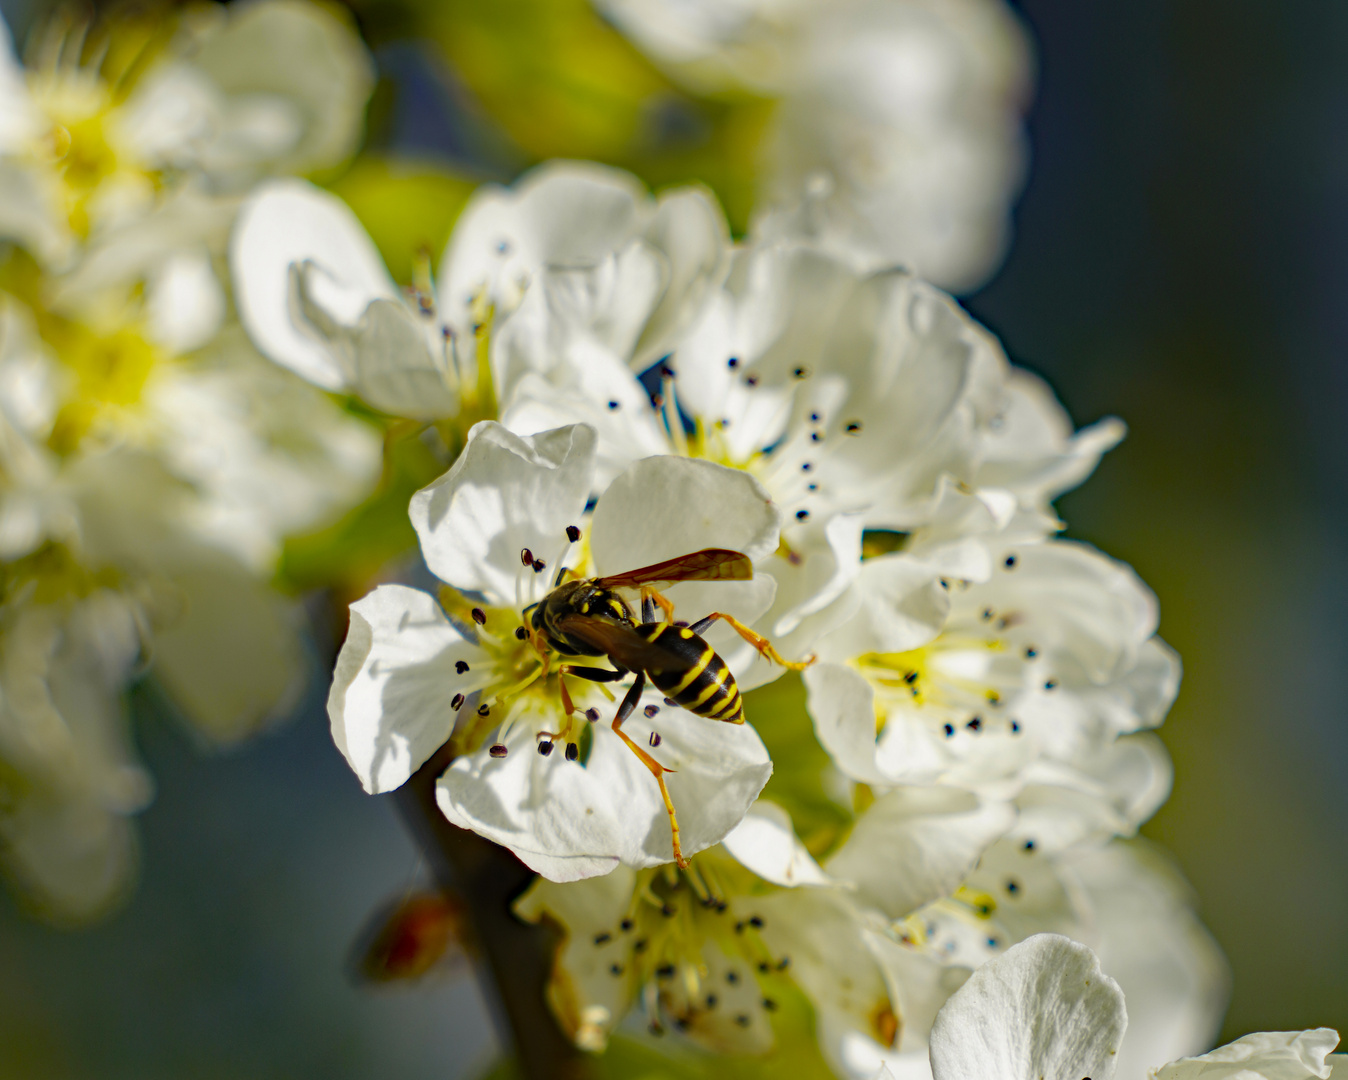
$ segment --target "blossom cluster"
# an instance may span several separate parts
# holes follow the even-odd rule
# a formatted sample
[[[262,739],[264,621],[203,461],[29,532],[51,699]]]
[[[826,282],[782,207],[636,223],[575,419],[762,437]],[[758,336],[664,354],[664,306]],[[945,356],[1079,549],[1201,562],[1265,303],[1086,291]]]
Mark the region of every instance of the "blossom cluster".
[[[774,1015],[790,994],[809,999],[823,1056],[840,1076],[923,1075],[936,1064],[938,1014],[966,982],[1048,933],[1091,945],[1135,1005],[1129,1037],[1113,1048],[1120,1075],[1133,1075],[1208,1046],[1225,1003],[1226,966],[1165,857],[1132,837],[1170,791],[1170,761],[1155,734],[1178,690],[1179,659],[1157,636],[1157,600],[1127,565],[1062,537],[1052,500],[1085,479],[1124,432],[1114,418],[1077,431],[1051,393],[948,296],[901,268],[868,269],[807,229],[777,227],[733,244],[714,199],[695,186],[649,195],[632,176],[592,164],[554,163],[469,200],[436,275],[399,294],[355,217],[334,196],[292,180],[267,185],[248,200],[232,240],[232,262],[246,327],[267,356],[312,380],[420,422],[439,444],[464,447],[447,472],[411,499],[410,515],[438,593],[386,583],[355,604],[327,703],[335,741],[368,792],[395,790],[447,745],[450,762],[435,787],[448,820],[506,847],[540,876],[515,910],[563,928],[548,998],[563,1029],[583,1049],[601,1051],[620,1024],[725,1053],[763,1053],[775,1043]],[[702,651],[691,660],[655,643],[675,638]]]
[[[229,231],[243,198],[263,178],[329,168],[356,150],[372,80],[371,63],[353,29],[328,10],[297,0],[263,0],[249,5],[188,7],[173,17],[104,21],[58,12],[31,39],[25,67],[0,25],[0,564],[0,861],[37,912],[56,921],[82,921],[108,910],[132,881],[137,846],[129,817],[150,801],[153,782],[132,748],[123,691],[146,670],[207,745],[232,744],[290,710],[308,675],[294,600],[272,585],[281,543],[363,499],[379,470],[376,432],[309,384],[269,363],[252,347],[231,306],[225,262]]]

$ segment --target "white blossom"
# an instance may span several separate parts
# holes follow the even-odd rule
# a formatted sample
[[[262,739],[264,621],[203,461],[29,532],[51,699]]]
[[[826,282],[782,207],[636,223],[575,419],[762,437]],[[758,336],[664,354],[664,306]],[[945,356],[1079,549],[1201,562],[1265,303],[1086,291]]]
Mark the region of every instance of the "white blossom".
[[[450,737],[455,757],[437,785],[439,805],[449,820],[505,845],[546,878],[562,881],[609,873],[620,863],[641,868],[673,858],[669,820],[653,775],[602,720],[613,708],[592,683],[568,680],[579,710],[568,716],[560,704],[556,669],[528,632],[528,610],[547,595],[561,567],[604,576],[714,546],[757,556],[777,546],[778,517],[765,492],[747,475],[704,462],[659,457],[638,464],[602,494],[589,525],[588,558],[569,556],[568,526],[580,531],[593,484],[595,441],[593,429],[578,425],[523,438],[489,421],[473,427],[465,450],[449,473],[414,497],[411,513],[428,567],[452,588],[442,590],[440,601],[404,586],[383,586],[352,607],[352,628],[339,658],[328,705],[335,740],[369,792],[387,791],[402,784]],[[771,772],[765,749],[751,727],[718,724],[666,705],[653,690],[623,729],[639,744],[650,746],[666,773],[687,855],[717,842],[742,818]],[[770,579],[680,584],[668,589],[667,599],[694,615],[717,609],[751,621],[771,603]],[[706,639],[719,651],[726,632],[712,629]],[[536,565],[521,565],[526,550]]]
[[[1019,118],[1030,97],[1030,53],[1024,32],[1010,9],[996,0],[750,0],[728,4],[658,0],[596,0],[596,5],[664,68],[698,91],[748,90],[778,101],[760,162],[760,218],[754,230],[766,239],[807,236],[863,268],[902,263],[949,289],[966,290],[983,281],[1001,260],[1008,240],[1010,204],[1024,180],[1026,149]]]

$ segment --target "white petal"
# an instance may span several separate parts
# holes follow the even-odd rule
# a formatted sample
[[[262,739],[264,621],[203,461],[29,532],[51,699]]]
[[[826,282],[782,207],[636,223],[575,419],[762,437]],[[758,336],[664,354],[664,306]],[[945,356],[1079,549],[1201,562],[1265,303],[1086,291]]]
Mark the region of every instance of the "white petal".
[[[146,304],[150,334],[156,341],[175,352],[186,352],[204,345],[219,329],[225,313],[225,297],[212,267],[209,251],[201,250],[175,253],[168,258],[150,284]]]
[[[1071,859],[1069,871],[1084,890],[1089,906],[1093,941],[1102,964],[1120,984],[1129,1006],[1129,1026],[1118,1057],[1118,1076],[1143,1077],[1156,1064],[1203,1051],[1214,1042],[1230,998],[1231,973],[1218,944],[1196,916],[1194,892],[1165,853],[1142,841],[1119,841]]]
[[[238,561],[205,548],[189,564],[167,573],[181,601],[181,612],[171,624],[155,632],[154,672],[200,734],[213,743],[227,745],[251,735],[288,714],[298,700],[307,680],[296,606]],[[189,542],[178,545],[184,553],[192,551]]]
[[[903,555],[889,555],[862,562],[854,588],[861,600],[855,615],[846,623],[820,641],[818,651],[821,657],[840,660],[871,652],[887,653],[907,651],[928,644],[944,627],[950,608],[949,591],[940,587],[939,574],[926,565]]]
[[[383,585],[352,606],[349,632],[336,662],[328,703],[333,740],[369,792],[375,794],[399,788],[449,737],[456,721],[451,701],[465,677],[456,672],[456,663],[472,664],[485,662],[478,644],[468,640],[450,623],[434,599],[421,591],[398,585]]]
[[[511,849],[527,865],[554,881],[569,881],[610,872],[619,862],[634,867],[653,866],[673,860],[669,821],[654,777],[602,721],[598,723],[587,763],[569,762],[558,752],[545,757],[536,753],[533,725],[518,723],[506,741],[507,757],[491,758],[485,750],[455,760],[439,783],[436,795],[443,813],[452,821]],[[761,741],[751,727],[719,724],[670,708],[651,720],[639,709],[623,728],[639,745],[648,746],[650,731],[658,729],[662,741],[652,755],[672,771],[665,780],[679,819],[685,856],[720,842],[743,817],[769,777],[772,767]],[[658,694],[645,698],[653,704],[661,700]]]
[[[743,865],[764,879],[783,886],[826,884],[830,881],[796,836],[789,814],[775,803],[759,799],[746,816],[722,841],[727,850]]]
[[[591,491],[595,457],[595,432],[583,424],[526,437],[514,435],[501,425],[490,421],[473,426],[465,449],[448,473],[413,496],[409,510],[428,566],[438,577],[463,591],[480,591],[499,604],[514,604],[521,550],[526,548],[545,560],[564,542],[567,526],[579,523]]]
[[[900,787],[880,797],[859,817],[846,843],[825,864],[831,877],[856,884],[860,896],[892,918],[904,918],[922,905],[954,892],[989,846],[1007,831],[1015,817],[1010,804],[994,800],[984,801],[972,793],[952,788]]]
[[[886,778],[876,765],[877,736],[874,692],[870,684],[855,670],[840,664],[818,662],[806,669],[803,676],[807,691],[807,708],[813,721],[817,739],[845,775],[863,782],[885,782]]]
[[[1203,1055],[1170,1063],[1149,1073],[1156,1080],[1292,1080],[1328,1080],[1334,1067],[1326,1058],[1338,1044],[1340,1038],[1334,1029],[1323,1027],[1299,1032],[1264,1032],[1251,1034]]]
[[[296,303],[309,328],[346,375],[351,390],[370,405],[394,416],[425,420],[451,416],[457,412],[458,398],[447,386],[443,353],[437,355],[429,346],[428,335],[434,328],[399,300],[375,299],[368,304],[353,325],[347,326],[332,318],[314,298],[310,288],[319,280],[309,263],[296,276]]]
[[[979,968],[945,1005],[932,1028],[930,1055],[934,1080],[1037,1080],[1041,1078],[1110,1080],[1115,1071],[1115,1057],[1128,1021],[1119,985],[1101,971],[1098,961],[1089,949],[1058,935],[1040,933]]]
[[[270,181],[256,188],[240,212],[231,240],[230,259],[240,316],[258,348],[267,356],[328,390],[342,389],[350,376],[308,327],[299,322],[292,304],[292,267],[310,261],[348,299],[342,310],[329,309],[334,319],[351,326],[372,299],[396,299],[397,292],[372,241],[352,212],[340,199],[301,180]]]
[[[700,460],[671,457],[654,457],[635,463],[612,483],[595,508],[590,547],[600,575],[629,570],[711,547],[736,550],[757,561],[775,550],[779,541],[779,517],[766,490],[748,473]]]

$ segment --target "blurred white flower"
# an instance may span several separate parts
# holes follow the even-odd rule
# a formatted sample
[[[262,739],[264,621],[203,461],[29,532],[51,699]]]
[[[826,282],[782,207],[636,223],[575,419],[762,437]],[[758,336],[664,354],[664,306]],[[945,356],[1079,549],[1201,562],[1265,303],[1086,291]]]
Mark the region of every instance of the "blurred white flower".
[[[763,239],[810,236],[825,248],[865,269],[901,263],[946,288],[961,291],[976,287],[998,266],[1008,243],[1010,205],[1023,183],[1027,153],[1020,119],[1030,97],[1031,58],[1026,34],[1009,7],[997,0],[759,0],[723,4],[663,0],[596,0],[596,6],[674,76],[703,91],[745,90],[777,101],[761,164],[759,219],[754,229]]]
[[[40,261],[57,270],[70,260],[80,242],[132,223],[185,186],[215,195],[236,191],[268,173],[307,171],[335,164],[354,150],[373,76],[369,58],[354,32],[328,9],[298,0],[258,0],[229,8],[211,4],[194,7],[169,24],[127,21],[97,24],[62,13],[49,20],[30,48],[31,66],[25,71],[15,60],[7,30],[0,41],[0,99],[7,120],[0,126],[0,186],[13,196],[0,216],[0,230],[25,244]]]
[[[1109,1079],[1114,1076],[1129,1019],[1120,985],[1101,970],[1100,962],[1088,948],[1052,933],[1031,937],[978,970],[946,1003],[933,1026],[930,1057],[933,1080],[1028,1080],[1046,1076]],[[1327,1080],[1348,1058],[1330,1053],[1338,1043],[1338,1033],[1329,1028],[1300,1032],[1267,1032],[1250,1035],[1207,1054],[1152,1067],[1147,1075],[1157,1080],[1215,1080],[1225,1077],[1255,1080]]]
[[[669,817],[652,774],[600,717],[611,709],[597,685],[571,678],[578,710],[568,715],[562,705],[553,655],[538,648],[530,632],[529,612],[553,587],[577,539],[594,482],[594,431],[579,425],[522,438],[489,421],[472,428],[465,450],[448,474],[415,496],[410,510],[427,564],[447,585],[440,600],[403,586],[383,586],[352,607],[351,629],[338,661],[328,705],[336,742],[368,791],[376,793],[401,786],[452,734],[455,757],[437,785],[439,805],[449,820],[508,847],[533,869],[557,882],[610,873],[617,865],[652,866],[673,859]],[[658,457],[641,463],[609,486],[594,511],[587,540],[594,574],[629,570],[706,548],[728,548],[755,557],[777,546],[779,519],[766,494],[749,476],[708,463]],[[687,855],[717,842],[741,819],[772,771],[766,751],[751,727],[715,723],[661,703],[661,693],[651,689],[623,729],[664,767]],[[771,580],[683,583],[667,590],[668,600],[699,615],[715,607],[750,622],[771,603]]]

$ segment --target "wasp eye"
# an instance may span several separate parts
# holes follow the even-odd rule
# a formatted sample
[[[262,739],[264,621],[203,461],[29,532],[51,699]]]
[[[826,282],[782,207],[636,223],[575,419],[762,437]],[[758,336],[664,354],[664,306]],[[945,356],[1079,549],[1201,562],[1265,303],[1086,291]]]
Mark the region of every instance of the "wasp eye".
[[[528,637],[527,632],[523,626],[515,628],[515,637],[519,640],[523,641]]]

